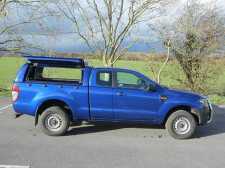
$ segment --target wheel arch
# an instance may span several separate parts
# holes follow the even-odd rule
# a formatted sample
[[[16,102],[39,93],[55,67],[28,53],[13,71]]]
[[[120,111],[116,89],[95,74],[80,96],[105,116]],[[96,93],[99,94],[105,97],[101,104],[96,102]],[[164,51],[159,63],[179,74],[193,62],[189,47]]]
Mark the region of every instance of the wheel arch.
[[[193,112],[192,111],[192,107],[189,105],[178,105],[174,107],[173,107],[170,109],[169,110],[166,114],[166,115],[163,121],[163,125],[165,125],[166,122],[170,115],[174,113],[175,111],[182,110],[189,112],[192,116],[193,115],[197,123],[201,122],[200,121],[200,120],[197,114]]]
[[[38,123],[38,119],[42,112],[47,108],[51,106],[58,106],[64,109],[69,115],[70,120],[72,120],[72,117],[73,115],[71,107],[64,101],[57,99],[48,99],[50,100],[46,100],[41,103],[38,107],[35,114],[35,127]]]

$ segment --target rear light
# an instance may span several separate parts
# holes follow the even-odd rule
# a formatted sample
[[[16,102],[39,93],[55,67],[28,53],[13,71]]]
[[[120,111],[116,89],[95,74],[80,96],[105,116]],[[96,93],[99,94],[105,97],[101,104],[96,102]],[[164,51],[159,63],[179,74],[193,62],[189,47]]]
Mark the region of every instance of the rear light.
[[[14,102],[18,99],[19,93],[19,87],[14,84],[12,87],[12,101]]]

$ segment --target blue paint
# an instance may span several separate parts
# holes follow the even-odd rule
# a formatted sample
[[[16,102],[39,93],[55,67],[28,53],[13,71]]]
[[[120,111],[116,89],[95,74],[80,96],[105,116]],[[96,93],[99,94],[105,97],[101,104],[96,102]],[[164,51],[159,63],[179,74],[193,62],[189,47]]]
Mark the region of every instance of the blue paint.
[[[151,124],[162,124],[166,119],[169,113],[176,108],[185,107],[196,110],[200,125],[201,124],[205,124],[208,120],[204,112],[205,105],[200,101],[207,98],[195,93],[184,91],[171,89],[161,86],[144,75],[138,72],[131,70],[119,68],[96,68],[85,66],[82,59],[51,58],[49,57],[28,57],[29,64],[28,62],[19,70],[14,84],[19,87],[20,91],[17,101],[13,103],[14,110],[19,113],[35,116],[41,105],[50,100],[55,100],[63,102],[69,107],[72,113],[72,121],[99,121],[122,122],[141,122]],[[35,65],[35,63],[40,64],[50,65],[54,63],[54,66],[65,66],[67,62],[71,67],[75,62],[77,67],[82,68],[82,82],[78,83],[72,83],[41,81],[28,81],[26,77],[29,68],[32,64]],[[139,79],[138,85],[134,87],[124,84],[121,86],[118,81],[117,77],[120,72],[126,73]],[[107,72],[112,76],[111,81],[111,86],[101,86],[97,80],[97,77],[99,72]]]

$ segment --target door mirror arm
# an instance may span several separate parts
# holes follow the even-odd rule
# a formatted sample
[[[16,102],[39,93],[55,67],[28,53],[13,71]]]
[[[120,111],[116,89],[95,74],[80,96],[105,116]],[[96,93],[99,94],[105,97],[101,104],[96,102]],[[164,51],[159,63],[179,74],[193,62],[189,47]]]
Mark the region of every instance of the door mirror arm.
[[[150,84],[149,83],[147,90],[151,92],[156,92],[156,85]]]

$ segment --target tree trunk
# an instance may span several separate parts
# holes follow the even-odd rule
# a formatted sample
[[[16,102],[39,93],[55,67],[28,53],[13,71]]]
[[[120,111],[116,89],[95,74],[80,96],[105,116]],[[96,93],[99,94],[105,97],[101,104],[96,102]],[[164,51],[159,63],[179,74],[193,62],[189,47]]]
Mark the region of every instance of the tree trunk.
[[[160,85],[160,79],[161,73],[164,68],[168,62],[169,61],[170,53],[170,47],[168,47],[167,50],[167,55],[166,59],[160,69],[158,73],[157,80],[157,81]]]

